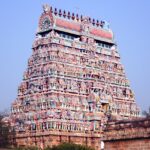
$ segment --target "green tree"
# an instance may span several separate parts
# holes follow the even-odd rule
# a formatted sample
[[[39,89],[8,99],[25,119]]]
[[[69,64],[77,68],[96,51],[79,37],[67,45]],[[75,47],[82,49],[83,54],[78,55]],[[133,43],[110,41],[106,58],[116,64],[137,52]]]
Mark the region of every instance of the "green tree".
[[[4,121],[4,118],[8,117],[8,112],[6,111],[2,112],[0,112],[0,147],[5,147],[9,146],[9,134],[10,128],[9,124]]]
[[[141,113],[147,118],[150,118],[150,108],[149,106],[148,111],[146,111],[146,110]]]
[[[71,143],[63,143],[57,146],[53,146],[52,148],[48,147],[44,150],[95,150],[93,149],[90,147],[89,147],[82,145]]]
[[[37,147],[32,146],[30,147],[21,147],[15,148],[12,150],[41,150]]]

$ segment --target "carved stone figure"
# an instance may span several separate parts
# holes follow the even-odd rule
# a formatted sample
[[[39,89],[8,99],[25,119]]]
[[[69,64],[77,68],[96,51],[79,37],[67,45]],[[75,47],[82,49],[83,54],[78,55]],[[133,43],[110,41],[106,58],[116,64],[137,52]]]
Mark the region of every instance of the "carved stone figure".
[[[44,4],[43,7],[43,11],[46,13],[50,11],[50,6],[48,4]]]

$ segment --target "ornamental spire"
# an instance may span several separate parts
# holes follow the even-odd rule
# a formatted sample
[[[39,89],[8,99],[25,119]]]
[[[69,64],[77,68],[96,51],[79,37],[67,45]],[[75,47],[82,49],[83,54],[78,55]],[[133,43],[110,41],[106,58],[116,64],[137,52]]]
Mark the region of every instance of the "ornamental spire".
[[[50,6],[47,4],[43,4],[43,9],[44,13],[46,13],[50,11]]]

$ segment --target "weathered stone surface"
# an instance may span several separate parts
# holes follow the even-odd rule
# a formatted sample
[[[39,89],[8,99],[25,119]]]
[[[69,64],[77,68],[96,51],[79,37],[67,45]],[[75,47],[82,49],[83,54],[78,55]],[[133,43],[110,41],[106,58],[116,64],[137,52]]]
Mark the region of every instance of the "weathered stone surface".
[[[103,138],[102,138],[105,143],[105,150],[142,150],[149,150],[150,148],[150,119],[146,118],[148,119],[143,119],[129,120],[109,122],[105,129],[104,133]]]
[[[109,27],[108,23],[104,21],[96,21],[88,17],[79,16],[74,14],[70,15],[70,12],[53,10],[47,5],[43,5],[44,10],[40,17],[38,28],[32,48],[32,54],[28,61],[28,65],[24,75],[24,77],[18,89],[18,95],[12,106],[12,110],[10,119],[11,127],[15,132],[12,142],[18,146],[26,146],[37,145],[42,148],[48,146],[58,145],[61,142],[72,142],[79,144],[83,144],[91,146],[97,150],[100,149],[100,141],[106,123],[110,116],[119,119],[127,119],[139,116],[139,108],[136,104],[133,92],[131,88],[120,59],[113,33]],[[119,139],[121,134],[128,134],[128,129],[125,130],[119,130],[119,136],[116,136],[116,133],[112,133],[112,137]],[[119,126],[115,125],[117,130],[128,125],[123,122]],[[141,133],[143,132],[143,128],[141,128]],[[109,130],[114,126],[112,125]]]

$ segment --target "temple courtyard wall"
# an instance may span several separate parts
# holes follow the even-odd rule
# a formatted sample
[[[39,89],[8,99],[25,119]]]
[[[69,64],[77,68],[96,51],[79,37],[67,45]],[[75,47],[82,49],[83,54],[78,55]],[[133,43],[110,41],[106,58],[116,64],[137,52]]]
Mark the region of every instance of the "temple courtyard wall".
[[[73,143],[82,145],[89,146],[97,150],[101,149],[100,148],[100,145],[101,133],[96,133],[92,132],[88,133],[74,132],[53,131],[44,131],[40,132],[28,133],[25,134],[17,133],[13,136],[11,138],[11,143],[13,146],[14,147],[26,147],[35,146],[39,148],[43,149],[47,147],[52,147],[60,144],[61,143],[67,142],[68,143]]]
[[[12,138],[12,142],[14,146],[38,146],[39,148],[43,148],[48,146],[53,147],[51,146],[57,145],[64,142],[72,142],[78,144],[90,146],[96,150],[146,150],[150,150],[150,118],[146,118],[144,119],[125,120],[117,121],[109,121],[105,128],[100,132],[86,132],[88,133],[83,132],[53,131],[40,131],[29,133],[23,134],[19,133],[17,134]],[[103,145],[104,142],[104,149],[102,149]]]
[[[105,144],[105,150],[150,150],[150,119],[146,118],[148,119],[141,119],[135,120],[129,121],[131,120],[125,121],[109,122],[104,132],[105,132],[104,137],[103,135],[103,140]]]

